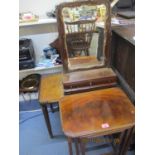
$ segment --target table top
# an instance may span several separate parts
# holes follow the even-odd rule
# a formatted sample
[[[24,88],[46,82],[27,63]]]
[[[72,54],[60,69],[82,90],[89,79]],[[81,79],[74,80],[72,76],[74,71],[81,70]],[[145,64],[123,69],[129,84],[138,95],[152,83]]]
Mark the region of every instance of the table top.
[[[61,97],[63,97],[64,92],[63,91],[62,78],[63,74],[61,73],[62,74],[58,73],[60,74],[54,74],[41,77],[41,82],[39,92],[39,100],[40,104],[44,104],[51,103],[59,101]]]
[[[101,135],[105,134],[109,134],[118,131],[118,132],[123,131],[130,128],[134,126],[134,115],[135,111],[133,105],[124,92],[119,88],[115,87],[115,88],[104,89],[100,90],[77,94],[65,96],[60,100],[60,111],[62,126],[64,132],[66,136],[73,137],[83,137],[91,135],[101,134]]]
[[[113,32],[114,32],[119,35],[123,38],[130,42],[131,44],[135,45],[135,38],[134,40],[135,34],[135,24],[130,24],[132,25],[120,26],[114,27],[112,28]]]

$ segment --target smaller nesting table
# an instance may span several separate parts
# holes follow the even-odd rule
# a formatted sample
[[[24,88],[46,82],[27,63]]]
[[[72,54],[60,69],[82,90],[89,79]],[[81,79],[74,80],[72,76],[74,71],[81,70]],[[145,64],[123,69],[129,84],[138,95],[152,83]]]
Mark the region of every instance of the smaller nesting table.
[[[47,107],[48,105],[52,106],[52,104],[59,101],[62,96],[63,98],[64,91],[63,93],[62,77],[62,73],[60,74],[56,74],[44,76],[41,77],[41,81],[39,91],[39,102],[41,106],[44,116],[48,131],[51,138],[53,137],[53,135],[52,131],[49,117]]]

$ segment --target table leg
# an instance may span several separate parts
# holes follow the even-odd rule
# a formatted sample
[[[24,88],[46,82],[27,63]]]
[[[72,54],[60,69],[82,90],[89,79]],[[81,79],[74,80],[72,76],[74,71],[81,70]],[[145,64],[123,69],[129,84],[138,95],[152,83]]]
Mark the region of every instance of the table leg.
[[[68,138],[68,143],[69,151],[69,155],[73,155],[72,144],[72,138],[68,137],[67,140]]]
[[[119,143],[117,147],[116,148],[116,155],[120,155],[124,142],[126,134],[126,130],[122,132],[121,131],[119,138]]]
[[[46,124],[48,131],[49,134],[51,138],[53,138],[53,134],[52,131],[49,117],[47,107],[47,105],[41,105],[44,116]]]
[[[125,132],[124,130],[123,136],[121,138],[121,142],[119,148],[118,154],[116,155],[125,155],[126,154],[131,141],[133,132],[133,128],[129,129],[128,128]]]
[[[26,103],[26,99],[23,92],[21,93],[24,100]]]
[[[50,104],[50,107],[53,114],[55,111],[52,104]]]
[[[75,142],[76,154],[77,155],[79,155],[79,139],[77,138],[76,137]]]
[[[59,106],[55,107],[53,107],[53,104],[50,104],[50,106],[52,113],[57,112],[55,111],[59,111]]]
[[[85,155],[85,143],[82,139],[82,138],[79,139],[80,147],[82,155]]]
[[[125,155],[127,152],[132,139],[132,135],[134,131],[134,128],[130,128],[132,129],[128,129],[127,132],[126,138],[123,149],[122,150],[122,154],[120,155]]]

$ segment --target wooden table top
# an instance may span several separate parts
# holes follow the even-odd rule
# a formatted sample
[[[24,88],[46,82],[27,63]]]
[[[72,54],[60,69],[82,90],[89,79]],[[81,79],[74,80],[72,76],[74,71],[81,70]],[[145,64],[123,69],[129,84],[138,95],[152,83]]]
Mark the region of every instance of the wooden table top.
[[[135,36],[135,24],[130,25],[120,26],[119,26],[111,28],[113,29],[113,32],[117,33],[119,35],[123,38],[128,41],[132,44],[135,45],[135,41],[133,37]]]
[[[63,74],[55,74],[51,75],[44,76],[41,78],[41,82],[39,92],[39,100],[40,104],[45,104],[59,101],[61,97],[63,97],[64,92],[63,91],[62,78]]]
[[[73,137],[82,137],[91,135],[102,134],[109,134],[118,131],[118,132],[123,131],[134,126],[134,115],[135,111],[133,105],[124,92],[119,88],[115,87],[115,88],[104,89],[100,90],[77,94],[65,96],[60,100],[60,112],[63,130],[66,136]]]

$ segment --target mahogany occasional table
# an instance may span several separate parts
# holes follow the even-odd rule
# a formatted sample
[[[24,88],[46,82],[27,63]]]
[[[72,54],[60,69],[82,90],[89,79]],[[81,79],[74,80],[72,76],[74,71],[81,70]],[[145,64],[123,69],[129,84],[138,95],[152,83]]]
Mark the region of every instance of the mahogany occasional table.
[[[60,108],[61,122],[63,131],[68,138],[69,149],[70,151],[70,155],[72,155],[72,143],[73,139],[80,142],[80,146],[82,155],[85,155],[85,146],[81,139],[88,138],[98,137],[118,133],[120,133],[120,143],[117,152],[113,153],[120,155],[125,155],[126,152],[130,143],[131,138],[134,128],[134,123],[135,109],[133,105],[124,92],[118,87],[113,87],[115,88],[111,88],[88,92],[65,96],[60,100]],[[78,146],[78,142],[76,145],[76,154],[79,154]]]

